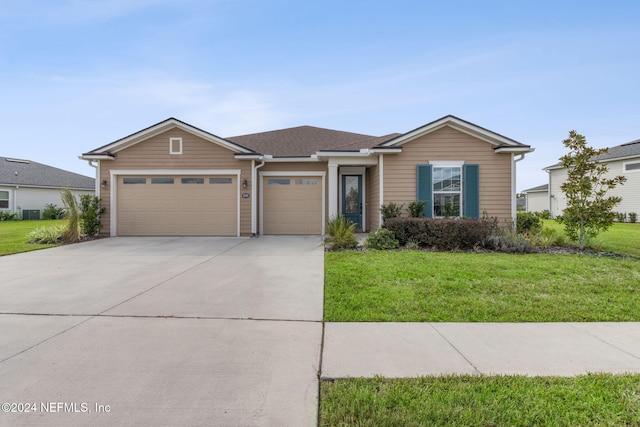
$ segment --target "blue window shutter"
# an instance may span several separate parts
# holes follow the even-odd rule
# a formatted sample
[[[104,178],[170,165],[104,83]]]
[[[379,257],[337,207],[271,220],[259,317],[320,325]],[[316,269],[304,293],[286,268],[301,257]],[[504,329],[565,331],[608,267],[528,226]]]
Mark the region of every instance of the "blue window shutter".
[[[432,201],[432,165],[417,165],[417,194],[416,201],[425,201],[424,213],[424,217],[432,218],[433,214]]]
[[[463,167],[463,216],[469,218],[479,219],[479,165],[475,164],[465,164]]]

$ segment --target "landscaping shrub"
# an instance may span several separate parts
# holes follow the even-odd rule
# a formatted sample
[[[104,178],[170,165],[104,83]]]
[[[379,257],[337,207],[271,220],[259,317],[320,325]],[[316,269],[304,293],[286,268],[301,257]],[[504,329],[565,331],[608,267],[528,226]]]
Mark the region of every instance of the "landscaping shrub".
[[[511,231],[501,230],[500,232],[492,234],[485,242],[484,246],[499,252],[508,253],[518,253],[522,254],[535,252],[536,250],[530,239],[529,241],[524,234],[516,233]]]
[[[352,222],[343,216],[339,215],[328,221],[328,230],[329,238],[327,238],[327,243],[331,249],[351,249],[357,247],[358,242],[355,236],[355,232],[356,224]]]
[[[390,218],[384,227],[393,232],[400,245],[405,245],[409,242],[417,243],[421,247],[433,248],[440,250],[462,250],[473,249],[484,244],[491,235],[497,231],[497,223],[495,219],[490,220],[462,219],[455,220],[451,219],[407,218]]]
[[[72,243],[80,241],[80,210],[76,198],[69,189],[66,188],[60,191],[62,201],[65,206],[66,212],[66,216],[68,220],[67,225],[62,237],[65,242]]]
[[[18,220],[16,213],[9,212],[5,211],[0,211],[0,221]]]
[[[61,242],[65,233],[66,229],[66,225],[58,225],[56,226],[44,227],[40,227],[33,229],[28,235],[29,239],[29,243],[48,244],[56,244]]]
[[[531,242],[535,245],[545,249],[549,248],[553,246],[567,246],[568,242],[566,236],[557,232],[556,230],[549,228],[543,228],[540,232],[536,234],[531,237]]]
[[[630,212],[629,215],[629,222],[632,223],[636,223],[637,221],[637,213],[633,212]]]
[[[539,232],[542,228],[542,222],[539,216],[531,212],[518,212],[516,220],[516,229],[517,233],[525,233],[527,232],[533,234]]]
[[[422,201],[414,201],[410,203],[409,202],[408,209],[410,217],[419,218],[425,217],[424,216],[424,209],[426,202]]]
[[[381,215],[382,213],[383,226],[385,225],[387,220],[393,218],[400,217],[402,208],[405,205],[398,205],[394,202],[390,202],[390,203],[386,205],[382,205],[380,209]]]
[[[626,222],[627,218],[627,216],[626,212],[624,213],[620,212],[616,212],[615,214],[617,223],[618,222]]]
[[[548,210],[544,210],[541,212],[535,212],[534,214],[543,220],[549,220],[551,217],[550,211]]]
[[[101,205],[101,200],[97,196],[86,194],[80,196],[80,213],[81,221],[80,223],[82,235],[89,237],[93,237],[99,233],[101,228],[100,216],[105,210]]]
[[[377,231],[370,233],[365,242],[365,244],[368,248],[381,250],[396,249],[399,247],[399,241],[395,237],[394,233],[390,230],[383,228],[377,229]]]
[[[65,216],[65,209],[54,204],[46,204],[44,209],[42,213],[42,218],[50,220],[59,219],[63,219]]]

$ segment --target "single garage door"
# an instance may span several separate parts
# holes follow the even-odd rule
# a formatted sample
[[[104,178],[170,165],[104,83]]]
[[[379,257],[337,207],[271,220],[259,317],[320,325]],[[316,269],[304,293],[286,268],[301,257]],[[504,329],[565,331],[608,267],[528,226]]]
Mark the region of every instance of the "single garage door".
[[[322,234],[322,177],[306,176],[264,176],[263,181],[263,234]]]
[[[117,192],[117,234],[121,236],[164,236],[168,235],[185,236],[236,236],[238,223],[238,193],[236,176],[119,176]]]

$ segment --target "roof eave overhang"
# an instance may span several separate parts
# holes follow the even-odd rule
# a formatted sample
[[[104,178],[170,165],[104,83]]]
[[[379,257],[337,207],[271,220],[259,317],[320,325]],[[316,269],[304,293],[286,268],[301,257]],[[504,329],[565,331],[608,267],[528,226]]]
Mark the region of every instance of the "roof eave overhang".
[[[510,146],[508,147],[499,147],[494,149],[495,154],[496,153],[512,153],[525,154],[530,153],[535,151],[536,150],[528,146]]]
[[[115,156],[114,154],[109,153],[97,154],[91,153],[81,154],[80,159],[87,160],[114,160]]]
[[[207,132],[183,122],[174,118],[171,118],[124,138],[94,150],[97,153],[107,152],[115,153],[143,141],[175,128],[183,130],[210,142],[220,145],[236,153],[255,153],[255,152],[230,141]]]
[[[447,126],[496,146],[525,147],[528,149],[531,148],[511,139],[460,119],[454,116],[447,116],[390,140],[380,145],[383,146],[398,146],[424,135],[435,131]]]
[[[282,156],[264,155],[262,159],[266,162],[279,162],[283,163],[290,162],[317,162],[319,158],[315,155],[305,156]]]
[[[237,153],[233,156],[237,159],[244,160],[263,160],[264,156],[265,155],[260,154],[246,153]]]

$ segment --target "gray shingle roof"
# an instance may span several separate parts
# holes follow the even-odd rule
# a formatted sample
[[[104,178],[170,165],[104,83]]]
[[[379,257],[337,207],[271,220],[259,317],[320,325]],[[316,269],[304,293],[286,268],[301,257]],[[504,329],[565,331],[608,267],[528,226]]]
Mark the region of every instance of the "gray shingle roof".
[[[627,143],[612,147],[608,148],[606,153],[600,156],[595,157],[598,160],[614,160],[619,158],[636,157],[640,157],[640,139],[638,139]],[[560,161],[551,165],[544,168],[545,169],[553,169],[561,167]]]
[[[0,157],[0,184],[32,186],[56,188],[86,189],[91,190],[95,188],[95,179],[82,175],[39,163],[28,160],[13,159],[4,157]]]
[[[597,157],[598,160],[607,160],[635,156],[640,156],[640,139],[634,141],[608,148],[607,153]]]
[[[545,184],[543,185],[542,185],[524,190],[523,189],[523,193],[533,192],[537,192],[548,191],[549,186],[547,185],[549,184]]]
[[[319,151],[336,150],[357,151],[362,148],[371,148],[397,135],[393,134],[380,137],[308,126],[301,126],[285,129],[224,138],[230,141],[260,153],[268,154],[276,156],[309,156]]]

